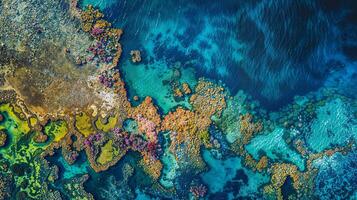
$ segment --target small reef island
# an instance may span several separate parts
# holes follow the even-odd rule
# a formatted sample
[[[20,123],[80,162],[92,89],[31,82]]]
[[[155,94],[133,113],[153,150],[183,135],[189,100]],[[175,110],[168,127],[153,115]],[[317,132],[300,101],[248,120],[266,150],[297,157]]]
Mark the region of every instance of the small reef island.
[[[347,9],[340,17],[356,21],[357,6],[351,1],[346,8],[341,4],[307,3],[303,0],[301,4],[282,0],[275,4],[271,1],[255,3],[224,1],[223,6],[192,3],[181,9],[179,1],[168,1],[166,6],[155,0],[142,3],[116,0],[97,1],[57,0],[0,0],[0,200],[15,199],[38,200],[149,199],[357,199],[357,152],[356,148],[357,130],[357,78],[356,34],[357,26],[341,20],[336,27],[344,23],[340,33],[348,29],[351,42],[341,41],[341,48],[326,46],[333,36],[314,34],[306,36],[298,21],[310,27],[318,23],[328,25],[328,19],[317,22],[314,17],[323,16],[323,12],[340,13],[338,9]],[[339,54],[321,70],[307,65],[316,63],[307,59],[322,59],[331,54],[330,49],[343,49],[343,53]],[[298,26],[300,32],[288,32],[289,27],[272,29],[280,23],[255,23],[266,16]],[[273,31],[286,31],[287,42],[281,37],[275,44],[274,34],[261,31],[269,28]],[[280,18],[276,9],[284,8],[297,15]],[[205,7],[211,14],[200,11],[199,6]],[[129,9],[138,6],[136,15]],[[318,30],[330,33],[330,27]],[[239,30],[239,39],[231,38]],[[263,13],[262,7],[267,7],[269,13]],[[227,44],[233,47],[220,49]],[[232,27],[233,32],[223,32]],[[173,25],[171,21],[178,22],[179,26]],[[264,64],[256,64],[260,58]],[[175,6],[178,14],[172,13]],[[226,25],[219,20],[228,20]],[[300,58],[292,58],[296,53]]]

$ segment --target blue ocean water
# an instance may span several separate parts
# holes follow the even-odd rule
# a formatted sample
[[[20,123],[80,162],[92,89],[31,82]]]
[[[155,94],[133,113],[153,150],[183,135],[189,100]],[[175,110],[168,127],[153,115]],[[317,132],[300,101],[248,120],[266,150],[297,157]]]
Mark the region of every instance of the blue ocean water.
[[[121,41],[124,45],[124,50],[121,68],[127,76],[126,80],[132,82],[138,81],[141,77],[133,78],[131,71],[136,70],[129,60],[129,52],[134,49],[142,50],[144,60],[143,65],[147,66],[146,74],[158,74],[157,67],[163,73],[170,73],[169,69],[178,63],[183,68],[194,68],[196,76],[203,76],[222,81],[228,86],[234,95],[239,89],[243,89],[255,97],[268,108],[274,109],[286,104],[294,95],[303,94],[325,84],[325,81],[337,71],[352,69],[352,74],[356,74],[356,27],[343,24],[353,24],[356,20],[352,9],[356,3],[352,1],[341,2],[332,0],[326,1],[288,1],[284,0],[272,1],[239,1],[227,0],[223,1],[181,0],[169,0],[164,2],[157,0],[132,1],[118,0],[83,0],[81,5],[93,4],[103,10],[107,17],[115,26],[124,29],[124,34]],[[149,95],[136,89],[139,95]]]
[[[339,153],[329,158],[325,157],[313,163],[321,169],[317,176],[316,181],[316,193],[323,199],[345,199],[349,198],[352,199],[356,199],[357,195],[356,191],[357,189],[357,178],[356,180],[357,172],[357,154],[355,150],[347,155],[343,155]]]
[[[226,199],[249,198],[247,197],[254,198],[259,192],[259,187],[269,182],[269,177],[263,174],[258,173],[248,169],[241,165],[241,158],[237,157],[232,157],[225,160],[221,160],[216,158],[208,151],[203,151],[203,158],[210,168],[208,172],[203,174],[202,177],[203,182],[207,184],[209,188],[211,193],[215,193],[217,199],[218,198]]]

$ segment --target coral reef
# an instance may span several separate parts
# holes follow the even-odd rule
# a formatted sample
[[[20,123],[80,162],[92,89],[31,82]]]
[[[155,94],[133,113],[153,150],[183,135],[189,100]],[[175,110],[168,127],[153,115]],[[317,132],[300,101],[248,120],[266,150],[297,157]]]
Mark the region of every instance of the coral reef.
[[[1,147],[5,146],[7,138],[7,134],[3,131],[0,131],[0,147]]]
[[[195,198],[200,198],[201,196],[201,198],[205,196],[207,192],[207,190],[206,186],[205,186],[201,184],[201,185],[196,186],[198,185],[192,186],[190,187],[190,191]]]
[[[191,82],[186,80],[177,66],[172,67],[172,76],[162,81],[169,87],[170,96],[177,104],[164,111],[158,105],[156,98],[134,93],[133,102],[129,101],[126,83],[122,77],[119,62],[122,51],[119,41],[123,32],[108,22],[103,14],[92,5],[80,10],[76,0],[66,1],[15,1],[5,0],[0,2],[0,43],[0,176],[0,199],[12,198],[21,199],[94,199],[95,194],[105,199],[133,199],[147,194],[164,199],[185,199],[189,195],[194,198],[224,198],[219,194],[232,190],[235,196],[243,194],[242,184],[257,198],[256,194],[262,190],[262,199],[271,197],[278,199],[311,199],[322,196],[334,198],[339,189],[322,183],[329,174],[342,177],[349,181],[354,181],[355,173],[347,171],[355,159],[356,121],[356,101],[332,91],[323,91],[295,99],[293,103],[276,112],[267,112],[241,90],[233,97],[223,84],[204,78]],[[86,191],[86,182],[96,182],[99,176],[106,178],[105,186],[98,185],[98,191]],[[219,172],[223,185],[205,184],[191,180],[215,178]],[[132,62],[142,67],[140,51],[130,51]],[[351,196],[355,190],[352,184],[345,184],[348,191],[339,196]],[[326,165],[325,162],[343,169],[347,176]],[[121,174],[111,174],[114,167],[121,166]],[[217,163],[223,164],[223,168],[215,168]],[[336,165],[334,159],[339,159],[340,165]],[[142,181],[133,187],[133,181]],[[317,185],[320,190],[313,190]],[[334,194],[326,194],[331,190]]]
[[[204,167],[204,164],[200,155],[200,150],[201,144],[206,144],[208,146],[207,142],[209,137],[207,136],[209,126],[211,125],[211,117],[214,115],[220,115],[225,106],[225,96],[223,90],[223,88],[210,82],[201,79],[195,89],[195,93],[191,96],[190,101],[193,106],[193,111],[186,110],[182,108],[178,108],[173,112],[171,112],[164,117],[162,124],[162,131],[171,131],[170,137],[171,141],[170,149],[178,160],[182,162],[186,160],[190,160],[193,166],[200,168]]]
[[[132,50],[130,53],[130,54],[132,57],[131,59],[133,63],[137,63],[141,62],[141,54],[139,50]]]
[[[1,174],[0,175],[0,199],[3,200],[4,200],[10,197],[10,193],[11,189],[10,190],[11,184],[11,177]]]
[[[83,185],[83,184],[89,177],[88,175],[84,175],[82,176],[73,178],[66,183],[64,185],[66,191],[68,196],[72,199],[79,200],[94,200],[93,196],[85,191]]]

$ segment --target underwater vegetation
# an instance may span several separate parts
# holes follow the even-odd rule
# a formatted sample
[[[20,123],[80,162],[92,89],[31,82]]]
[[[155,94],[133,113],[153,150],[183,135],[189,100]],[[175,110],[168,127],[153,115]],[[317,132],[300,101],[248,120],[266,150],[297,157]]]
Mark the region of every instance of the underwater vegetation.
[[[356,153],[357,125],[356,18],[357,6],[355,2],[323,1],[226,1],[209,3],[199,0],[163,1],[77,0],[42,1],[2,0],[0,4],[0,199],[90,200],[95,199],[343,199],[357,199],[357,172]]]

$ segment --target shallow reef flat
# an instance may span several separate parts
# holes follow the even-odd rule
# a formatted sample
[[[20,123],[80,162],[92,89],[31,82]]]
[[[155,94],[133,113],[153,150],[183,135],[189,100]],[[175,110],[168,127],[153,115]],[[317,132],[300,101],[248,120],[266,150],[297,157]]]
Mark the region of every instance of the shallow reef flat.
[[[230,65],[229,59],[222,59],[220,64],[214,60],[202,62],[204,69],[208,63],[212,69],[207,75],[195,67],[197,60],[193,55],[179,53],[173,49],[192,40],[179,35],[182,31],[171,37],[172,18],[159,17],[152,21],[155,9],[160,13],[163,9],[158,1],[152,1],[148,10],[136,10],[142,14],[149,13],[146,19],[140,18],[132,11],[128,17],[113,13],[113,7],[121,8],[123,13],[139,5],[137,1],[122,5],[120,1],[32,0],[1,0],[0,5],[0,199],[40,199],[57,200],[76,199],[80,200],[105,199],[342,199],[355,199],[357,194],[356,152],[357,128],[357,102],[351,84],[343,84],[357,76],[353,69],[355,62],[348,66],[349,76],[337,70],[316,87],[310,88],[302,94],[297,92],[277,109],[264,104],[266,97],[260,98],[245,87],[233,88],[221,74],[234,73],[219,64]],[[209,44],[196,44],[187,48],[187,52],[201,48],[207,59],[215,53],[220,44],[212,43],[212,31],[223,30],[222,23],[216,23],[217,27],[211,26],[196,37]],[[228,26],[234,22],[218,13],[231,14],[242,9],[227,0],[223,7],[217,7],[216,13],[212,13],[215,22],[229,20]],[[246,57],[237,54],[239,49],[253,48],[236,44],[231,31],[227,36],[229,43],[236,47],[223,50],[243,59],[250,59],[251,53]],[[198,17],[189,11],[198,7],[196,2],[181,9],[176,20],[188,23],[183,29],[192,27],[185,19],[186,15]],[[274,4],[258,3],[255,13],[267,6],[273,11],[289,3]],[[266,93],[274,83],[266,83],[267,87],[257,87]],[[160,50],[156,45],[162,46],[165,41],[170,48]],[[132,32],[137,24],[143,27],[140,32]],[[277,72],[269,71],[269,76],[283,76]],[[156,23],[149,34],[145,27]],[[344,77],[339,83],[330,80],[337,77]],[[118,25],[129,22],[135,23],[122,28]],[[172,1],[168,1],[168,6],[178,6]],[[210,51],[205,48],[210,44],[214,47]],[[246,3],[243,10],[253,6]],[[289,89],[274,91],[279,94]],[[250,12],[249,18],[258,18]],[[190,32],[185,31],[184,35],[190,36]],[[211,7],[206,7],[210,11],[216,10]],[[311,3],[311,10],[317,6]],[[265,69],[259,69],[260,75]]]

